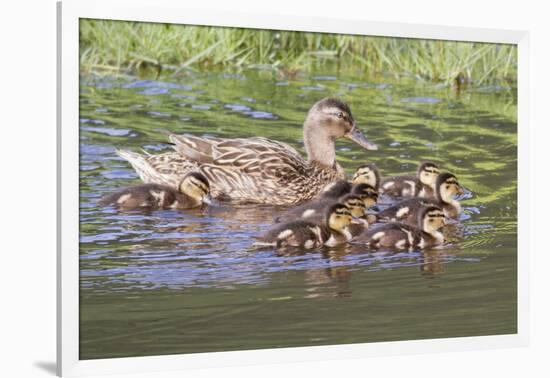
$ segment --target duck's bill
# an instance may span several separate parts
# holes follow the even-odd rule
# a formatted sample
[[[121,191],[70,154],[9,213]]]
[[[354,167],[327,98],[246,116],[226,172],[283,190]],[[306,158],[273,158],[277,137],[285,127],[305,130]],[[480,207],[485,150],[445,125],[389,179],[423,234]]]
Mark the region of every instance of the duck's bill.
[[[202,200],[203,203],[208,205],[212,205],[213,204],[213,200],[210,194],[209,194],[205,196],[204,196]]]
[[[354,125],[351,131],[345,135],[346,138],[351,140],[355,142],[364,148],[368,150],[377,150],[378,146],[375,144],[369,141],[363,133]]]

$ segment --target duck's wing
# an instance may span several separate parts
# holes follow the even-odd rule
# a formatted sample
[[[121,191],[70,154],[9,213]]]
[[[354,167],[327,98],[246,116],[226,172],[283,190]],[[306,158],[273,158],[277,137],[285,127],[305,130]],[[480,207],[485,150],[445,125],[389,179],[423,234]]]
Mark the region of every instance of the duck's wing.
[[[295,171],[307,168],[308,164],[296,150],[287,144],[260,137],[227,139],[170,134],[169,138],[177,152],[189,160],[202,164],[209,164],[238,170],[251,174],[269,171],[270,165],[279,168],[288,167]]]
[[[177,152],[187,159],[199,164],[201,170],[211,182],[214,196],[218,192],[228,196],[232,199],[238,200],[242,199],[270,203],[270,199],[278,198],[275,204],[295,202],[295,198],[303,198],[297,192],[303,190],[312,190],[303,180],[309,176],[311,168],[306,160],[293,148],[286,144],[260,137],[231,139],[211,138],[171,134],[169,138]]]

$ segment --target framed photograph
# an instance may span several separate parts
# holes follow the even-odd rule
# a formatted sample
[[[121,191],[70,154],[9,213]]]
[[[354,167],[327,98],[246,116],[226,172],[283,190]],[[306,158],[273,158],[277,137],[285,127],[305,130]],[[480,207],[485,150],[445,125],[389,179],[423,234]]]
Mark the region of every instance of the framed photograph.
[[[260,14],[208,12],[184,8],[175,2],[113,0],[108,3],[64,1],[58,4],[58,197],[58,374],[64,376],[151,371],[474,349],[527,345],[527,189],[519,183],[527,181],[527,62],[528,36],[526,32],[380,23]]]

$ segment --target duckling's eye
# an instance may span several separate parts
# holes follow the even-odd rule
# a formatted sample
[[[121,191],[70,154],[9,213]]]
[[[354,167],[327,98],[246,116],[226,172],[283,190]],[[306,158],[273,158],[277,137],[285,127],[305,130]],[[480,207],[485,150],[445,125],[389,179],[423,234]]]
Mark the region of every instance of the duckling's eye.
[[[338,112],[337,115],[338,118],[343,119],[344,117],[344,113],[342,112]]]
[[[450,185],[446,185],[446,189],[449,189],[450,187]]]

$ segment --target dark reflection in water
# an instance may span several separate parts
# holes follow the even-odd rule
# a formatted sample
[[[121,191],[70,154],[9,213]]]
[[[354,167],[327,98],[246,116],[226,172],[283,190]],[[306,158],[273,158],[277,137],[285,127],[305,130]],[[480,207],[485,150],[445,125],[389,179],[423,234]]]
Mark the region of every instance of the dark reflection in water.
[[[411,81],[383,82],[363,82],[356,78],[323,73],[296,81],[279,82],[260,71],[241,75],[219,74],[191,74],[182,82],[83,77],[81,89],[80,130],[81,247],[80,252],[81,337],[80,352],[82,359],[414,339],[516,333],[517,154],[515,89],[498,88],[464,91],[458,96],[450,90]],[[133,169],[115,154],[116,147],[158,153],[171,150],[161,130],[202,135],[243,137],[259,135],[287,142],[303,152],[301,124],[312,102],[329,95],[341,97],[350,104],[359,125],[380,147],[380,151],[365,151],[346,141],[337,142],[339,162],[350,172],[367,161],[376,163],[384,175],[413,172],[421,159],[430,159],[456,174],[468,190],[462,199],[464,210],[459,222],[445,231],[452,244],[442,249],[403,252],[369,251],[357,244],[318,251],[280,251],[253,248],[253,237],[264,231],[283,208],[264,206],[229,207],[222,205],[184,211],[118,212],[95,204],[102,194],[139,181]]]

